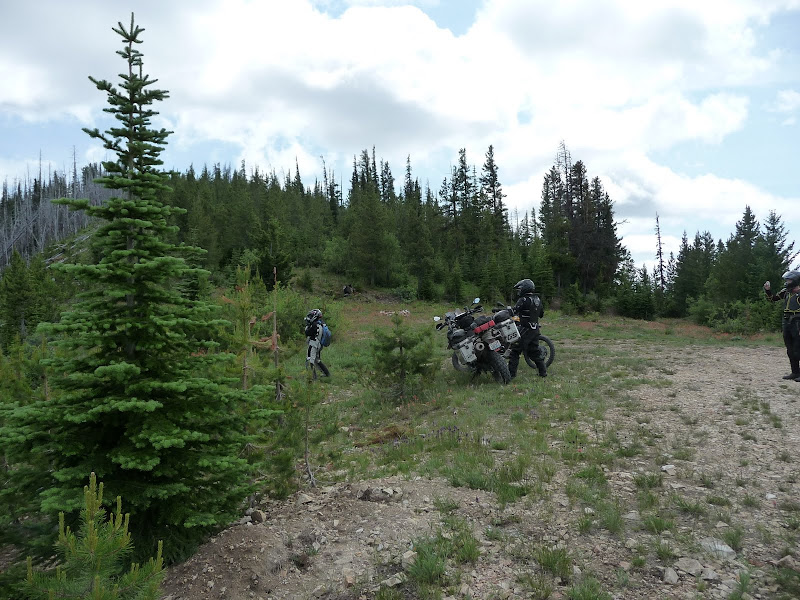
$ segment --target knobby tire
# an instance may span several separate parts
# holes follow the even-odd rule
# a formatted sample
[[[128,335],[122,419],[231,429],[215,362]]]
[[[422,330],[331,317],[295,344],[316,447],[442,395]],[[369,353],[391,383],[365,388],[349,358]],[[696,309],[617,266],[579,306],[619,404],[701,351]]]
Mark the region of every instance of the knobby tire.
[[[492,351],[488,351],[487,358],[492,373],[496,382],[503,384],[507,384],[511,382],[511,377],[508,365],[504,358],[500,353]]]
[[[545,362],[545,366],[549,367],[553,361],[556,353],[554,343],[546,335],[540,335],[538,344],[540,349],[545,352],[546,356]],[[536,369],[537,365],[531,356],[525,351],[524,356],[525,360],[529,367]]]

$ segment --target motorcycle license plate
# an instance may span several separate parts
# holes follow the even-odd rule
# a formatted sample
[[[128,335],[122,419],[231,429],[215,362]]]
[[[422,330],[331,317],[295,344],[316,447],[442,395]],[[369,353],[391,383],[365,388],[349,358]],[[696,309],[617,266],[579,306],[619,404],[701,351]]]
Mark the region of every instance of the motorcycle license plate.
[[[489,349],[493,351],[494,351],[500,348],[501,344],[501,342],[497,340],[492,340],[489,344]]]

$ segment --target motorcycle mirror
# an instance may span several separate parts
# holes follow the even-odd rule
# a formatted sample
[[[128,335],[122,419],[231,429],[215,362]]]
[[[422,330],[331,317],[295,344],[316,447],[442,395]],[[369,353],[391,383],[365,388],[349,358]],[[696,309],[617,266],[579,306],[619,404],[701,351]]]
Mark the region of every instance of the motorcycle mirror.
[[[480,302],[480,298],[478,297],[476,297],[473,302],[473,304],[478,304]]]
[[[441,317],[437,316],[434,316],[433,318],[434,322],[437,322],[441,320]]]

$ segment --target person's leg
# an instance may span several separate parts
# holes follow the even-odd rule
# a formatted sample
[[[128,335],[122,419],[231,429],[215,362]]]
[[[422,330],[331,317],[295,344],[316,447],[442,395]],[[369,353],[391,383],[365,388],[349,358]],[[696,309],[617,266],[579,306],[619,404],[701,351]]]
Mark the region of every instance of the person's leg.
[[[532,357],[537,367],[539,377],[547,377],[547,369],[539,345],[539,336],[537,331],[529,347],[529,351],[534,354]]]
[[[520,346],[516,346],[512,348],[509,358],[509,371],[512,379],[516,376],[520,357]]]
[[[321,357],[323,348],[321,347],[317,349],[316,360],[316,365],[322,372],[324,377],[329,377],[330,373],[326,365],[322,362]]]
[[[800,381],[800,319],[796,319],[790,323],[788,328],[791,341],[787,346],[787,354],[789,358],[793,374],[795,374],[794,380]]]
[[[783,338],[785,345],[791,368],[791,373],[783,377],[785,379],[795,379],[800,377],[800,354],[797,353],[794,348],[796,336],[793,332],[795,332],[800,321],[796,321],[792,323],[783,323],[782,330]]]
[[[522,330],[520,339],[517,346],[513,347],[509,361],[509,371],[513,379],[515,377],[518,369],[519,360],[521,354],[528,355],[533,332],[528,328]]]

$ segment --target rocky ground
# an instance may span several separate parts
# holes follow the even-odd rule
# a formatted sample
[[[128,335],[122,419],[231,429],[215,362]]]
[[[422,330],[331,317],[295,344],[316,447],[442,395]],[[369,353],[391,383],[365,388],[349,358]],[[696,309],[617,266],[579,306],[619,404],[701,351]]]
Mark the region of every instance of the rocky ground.
[[[616,461],[604,472],[612,493],[623,508],[624,527],[616,533],[590,525],[594,511],[566,494],[568,469],[562,469],[544,486],[546,492],[500,507],[492,493],[451,487],[445,481],[416,477],[342,483],[305,489],[284,502],[265,501],[249,511],[240,521],[212,539],[191,559],[170,569],[162,589],[167,600],[214,598],[273,600],[314,598],[345,600],[374,598],[381,587],[402,590],[395,597],[416,597],[404,581],[408,564],[415,559],[411,542],[442,527],[441,501],[446,498],[457,516],[469,522],[480,546],[480,557],[472,564],[462,567],[455,583],[442,590],[443,598],[536,598],[529,584],[541,571],[528,550],[531,545],[566,548],[573,561],[570,577],[551,577],[551,598],[568,598],[568,584],[589,573],[615,598],[669,598],[790,597],[776,577],[776,566],[795,569],[796,529],[800,528],[800,503],[797,465],[800,460],[800,383],[781,381],[788,362],[782,347],[666,347],[628,342],[611,342],[615,347],[655,358],[644,377],[652,377],[654,384],[637,386],[631,393],[636,403],[610,403],[603,420],[618,430],[621,444],[643,445],[643,452]],[[643,505],[641,476],[660,472],[662,479],[652,492],[657,498],[656,510]],[[675,524],[661,531],[650,520],[655,513]],[[581,350],[579,345],[562,344],[561,351]],[[588,526],[582,532],[577,525],[582,518]]]

